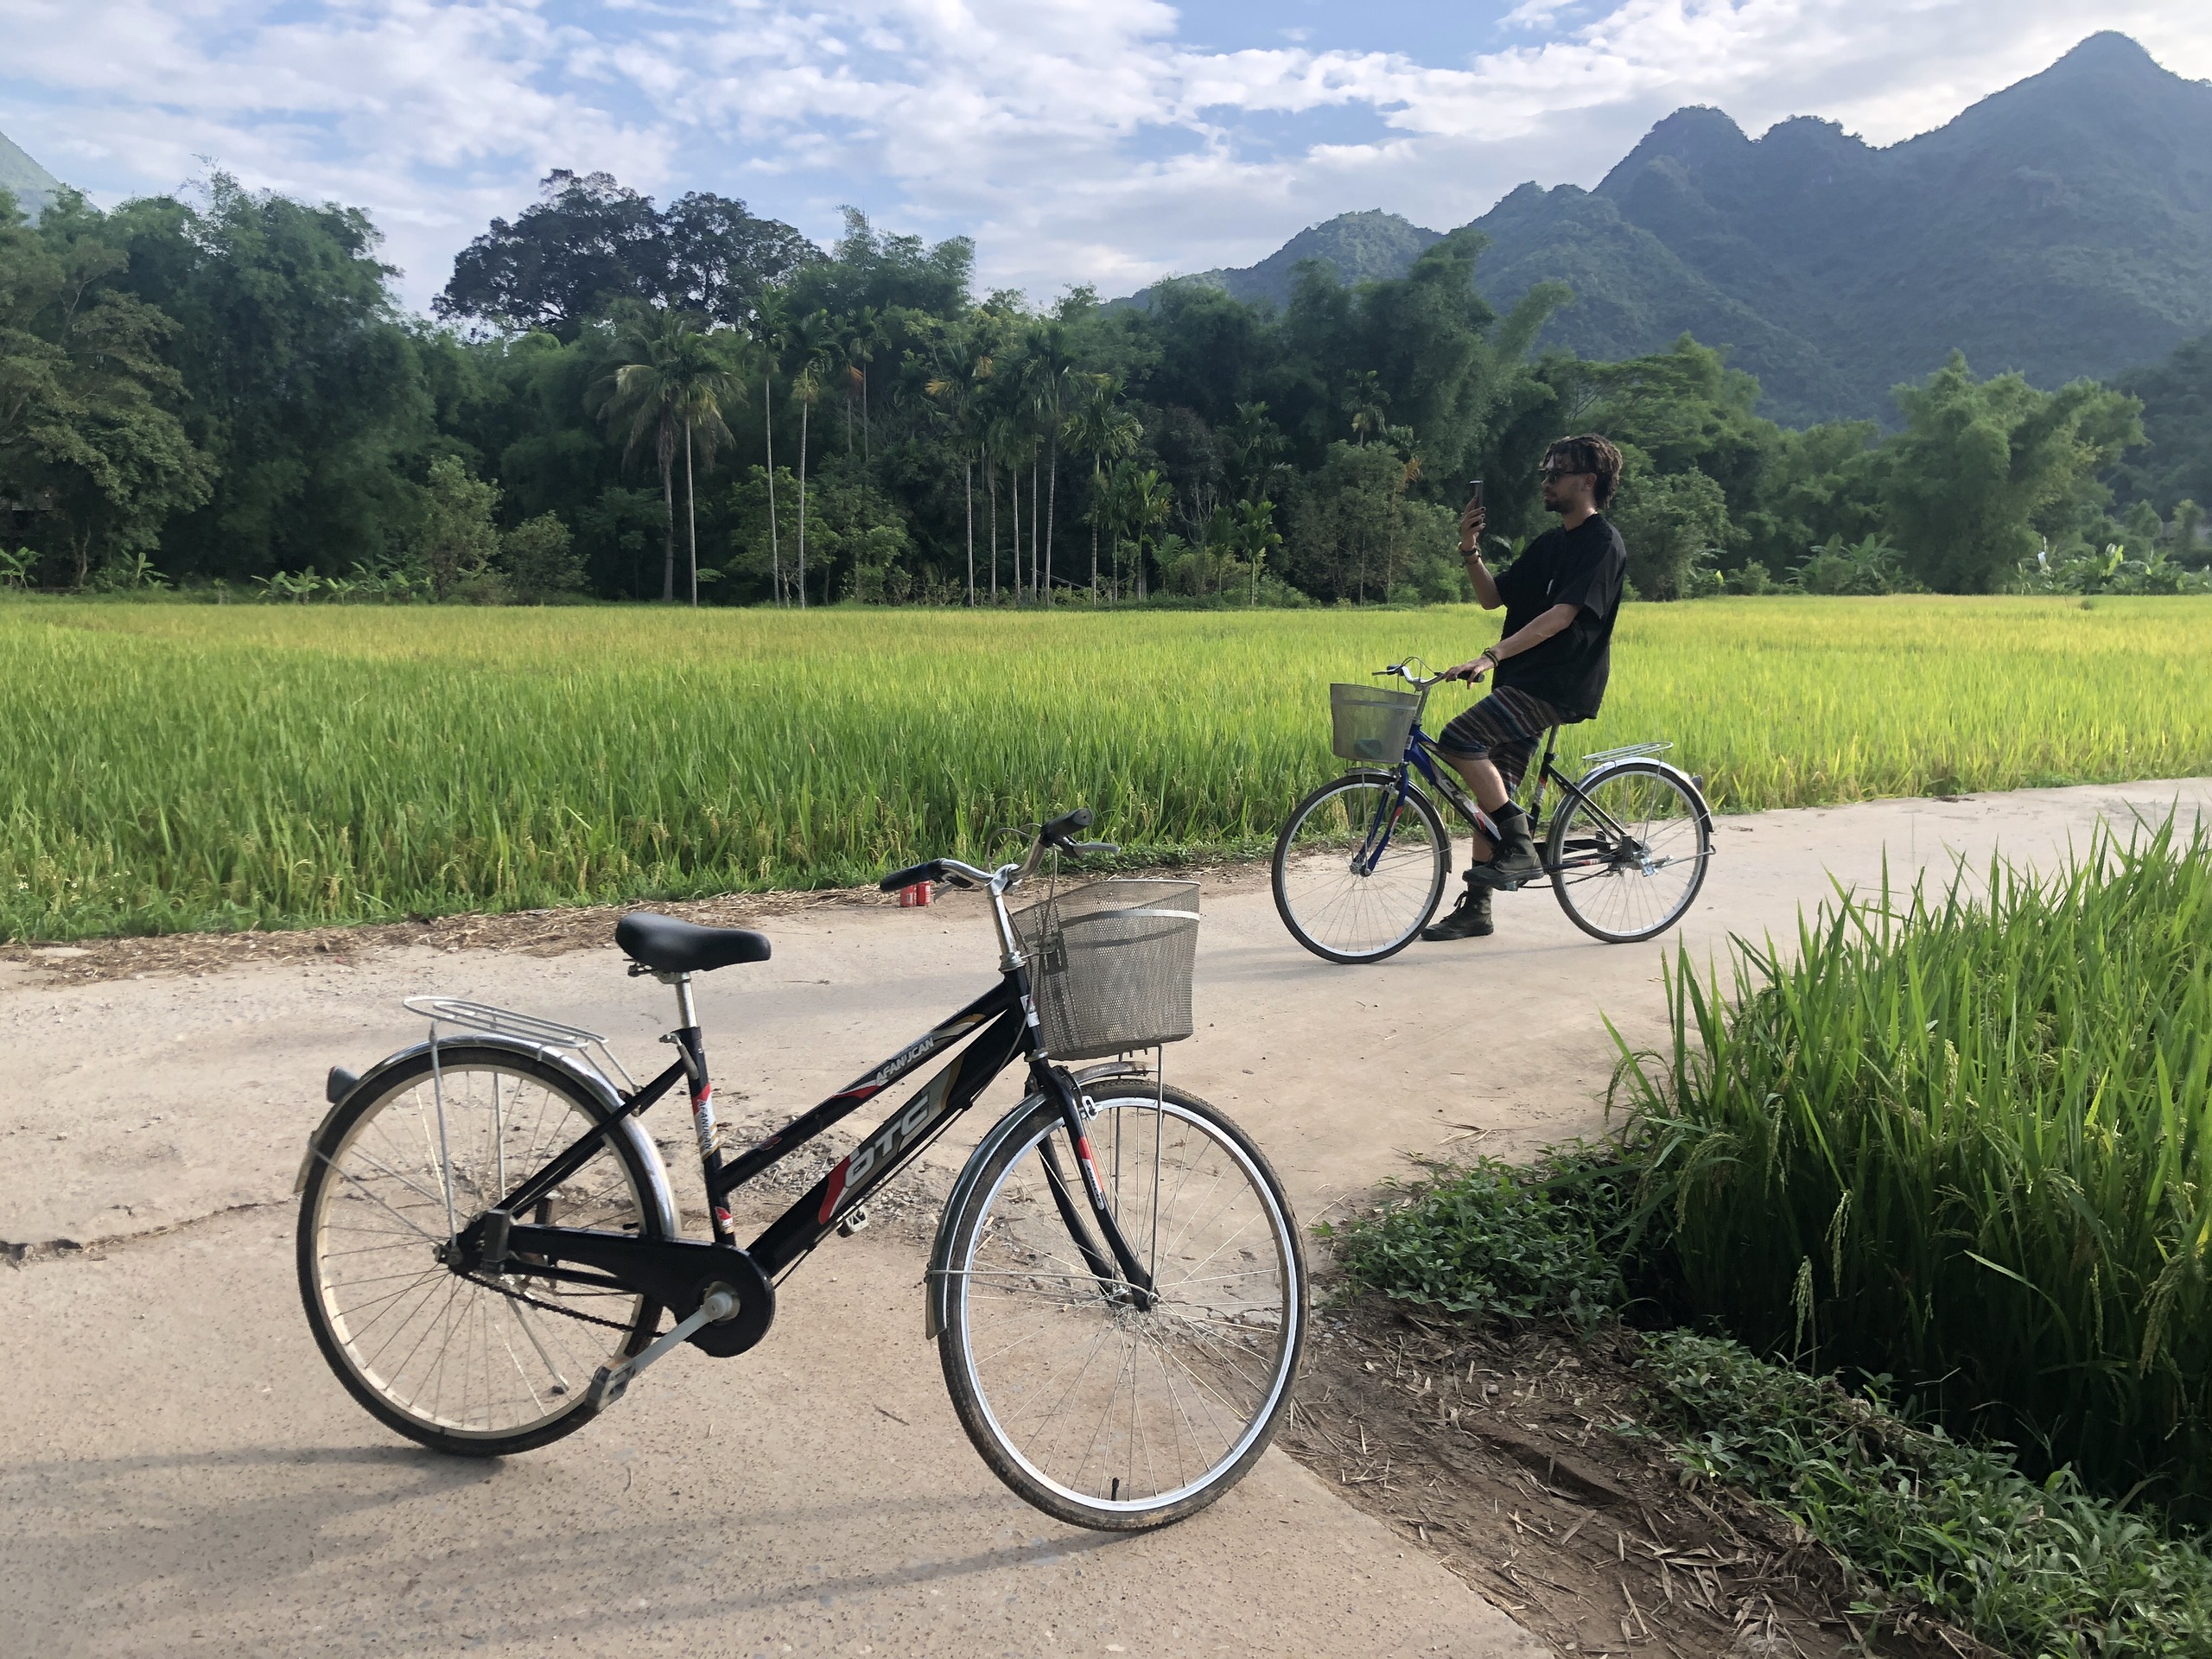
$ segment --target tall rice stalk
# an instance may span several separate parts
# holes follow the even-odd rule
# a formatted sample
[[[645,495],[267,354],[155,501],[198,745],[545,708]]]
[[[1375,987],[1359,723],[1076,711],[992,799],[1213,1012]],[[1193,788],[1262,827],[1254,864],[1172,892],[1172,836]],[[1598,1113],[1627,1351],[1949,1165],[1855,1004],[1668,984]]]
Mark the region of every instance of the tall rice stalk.
[[[1801,925],[1795,955],[1738,944],[1728,987],[1678,955],[1671,976],[1672,1050],[1623,1070],[1626,1088],[1653,1132],[1650,1179],[1669,1201],[1690,1312],[1714,1319],[1755,1346],[1894,1377],[1955,1427],[2009,1438],[2044,1467],[2067,1463],[2106,1491],[2135,1487],[2199,1514],[2212,1502],[2212,1336],[2205,1271],[2212,1222],[2212,854],[2201,828],[2182,841],[2170,820],[2121,842],[2102,832],[2087,855],[2044,880],[1993,862],[1980,897],[1961,871],[1939,894],[1838,899]]]

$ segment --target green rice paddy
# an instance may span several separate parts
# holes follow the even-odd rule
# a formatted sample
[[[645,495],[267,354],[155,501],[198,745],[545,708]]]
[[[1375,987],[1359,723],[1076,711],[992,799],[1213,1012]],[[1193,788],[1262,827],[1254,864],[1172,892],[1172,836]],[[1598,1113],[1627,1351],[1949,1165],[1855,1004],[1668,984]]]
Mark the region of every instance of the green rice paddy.
[[[1341,768],[1329,751],[1326,686],[1414,652],[1442,666],[1495,639],[1497,620],[1474,610],[1070,613],[300,607],[16,601],[0,607],[0,937],[59,939],[113,932],[296,925],[867,881],[893,865],[939,852],[982,855],[991,830],[1079,804],[1098,810],[1098,830],[1147,855],[1259,849],[1299,795]],[[1569,733],[1568,753],[1665,738],[1725,810],[2212,772],[2212,600],[1888,599],[1717,601],[1624,611],[1605,715]],[[1432,728],[1469,700],[1457,687],[1434,699]]]

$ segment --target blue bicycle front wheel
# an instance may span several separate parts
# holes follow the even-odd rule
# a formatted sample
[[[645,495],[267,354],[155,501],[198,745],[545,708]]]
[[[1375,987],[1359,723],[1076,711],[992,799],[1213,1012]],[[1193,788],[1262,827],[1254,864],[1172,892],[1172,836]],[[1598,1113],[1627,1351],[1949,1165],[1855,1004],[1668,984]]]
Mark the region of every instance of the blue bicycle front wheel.
[[[1277,836],[1271,881],[1277,910],[1290,933],[1305,948],[1333,963],[1355,963],[1381,962],[1409,944],[1439,907],[1452,864],[1450,837],[1433,804],[1417,789],[1404,788],[1396,772],[1352,772],[1318,789],[1298,804]]]

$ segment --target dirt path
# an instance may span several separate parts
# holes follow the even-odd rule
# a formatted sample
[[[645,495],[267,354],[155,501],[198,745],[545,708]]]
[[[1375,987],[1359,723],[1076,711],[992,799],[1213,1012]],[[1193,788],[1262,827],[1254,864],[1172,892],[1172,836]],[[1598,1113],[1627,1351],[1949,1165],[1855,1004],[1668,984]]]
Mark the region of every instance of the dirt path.
[[[457,1466],[397,1445],[343,1397],[308,1343],[290,1285],[289,1188],[330,1063],[359,1065],[421,1033],[398,999],[431,988],[524,1007],[608,1032],[637,1069],[669,1020],[664,991],[626,978],[607,945],[540,955],[576,937],[566,919],[505,949],[464,948],[467,932],[327,939],[334,948],[227,966],[238,944],[175,955],[177,971],[92,978],[83,956],[0,961],[0,1237],[21,1267],[0,1280],[0,1347],[14,1429],[0,1458],[0,1539],[30,1570],[5,1575],[0,1619],[60,1652],[175,1652],[195,1637],[241,1651],[677,1649],[695,1653],[1224,1651],[1500,1654],[1535,1649],[1488,1601],[1278,1452],[1234,1497],[1195,1522],[1146,1540],[1105,1542],[1046,1522],[997,1488],[958,1433],[920,1330],[918,1248],[876,1230],[826,1250],[791,1282],[771,1342],[735,1366],[675,1357],[602,1424],[505,1467]],[[1499,936],[1347,970],[1306,957],[1281,931],[1259,871],[1207,880],[1198,1040],[1169,1053],[1170,1075],[1239,1116],[1269,1150],[1308,1224],[1402,1167],[1405,1153],[1516,1152],[1598,1128],[1613,1052],[1601,1012],[1634,1043],[1659,1034],[1660,950],[1592,944],[1539,892],[1501,901]],[[773,906],[774,961],[702,981],[699,1000],[725,1099],[741,1116],[772,1121],[840,1086],[988,980],[988,923],[975,899],[921,910],[822,903]],[[1682,942],[1703,954],[1735,932],[1786,934],[1834,879],[1861,885],[1999,849],[2033,862],[2086,841],[2099,817],[2212,808],[2212,779],[1757,815],[1720,822],[1720,857]],[[682,1194],[685,1125],[657,1111]],[[921,1180],[941,1181],[966,1144],[947,1142]]]

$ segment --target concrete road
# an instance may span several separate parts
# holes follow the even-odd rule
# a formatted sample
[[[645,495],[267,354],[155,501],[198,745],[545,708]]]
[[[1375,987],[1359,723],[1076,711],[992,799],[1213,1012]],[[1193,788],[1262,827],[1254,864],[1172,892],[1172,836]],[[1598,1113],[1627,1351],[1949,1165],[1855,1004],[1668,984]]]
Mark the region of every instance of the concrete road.
[[[74,987],[0,965],[0,1235],[25,1264],[0,1278],[0,1350],[11,1432],[0,1455],[0,1624],[57,1652],[441,1652],[462,1648],[750,1652],[1510,1653],[1540,1650],[1498,1611],[1344,1505],[1279,1453],[1213,1511],[1162,1535],[1106,1541],[1046,1522],[1000,1489],[964,1442],[920,1332],[919,1245],[876,1230],[825,1249],[788,1285],[777,1331],[755,1353],[722,1366],[686,1350],[651,1374],[611,1415],[569,1440],[499,1465],[438,1459],[394,1440],[346,1398],[312,1349],[291,1284],[288,1189],[332,1061],[359,1065],[421,1033],[398,999],[432,988],[525,1007],[609,1032],[639,1071],[654,1064],[668,999],[602,948],[556,957],[422,951]],[[1604,947],[1572,929],[1546,891],[1501,899],[1499,935],[1354,969],[1320,963],[1289,943],[1256,871],[1207,884],[1197,1041],[1169,1052],[1170,1075],[1237,1115],[1268,1149],[1307,1223],[1404,1166],[1404,1153],[1516,1152],[1598,1128],[1614,1052],[1601,1014],[1636,1043],[1662,1030],[1661,946]],[[988,982],[993,947],[979,902],[959,897],[923,911],[830,907],[772,924],[775,960],[709,976],[699,995],[728,1114],[774,1122],[842,1084]],[[1758,815],[1720,821],[1713,878],[1676,942],[1702,957],[1734,933],[1787,935],[1836,880],[1864,886],[2004,854],[2039,863],[2086,843],[2098,820],[2212,807],[2212,779]],[[680,1108],[653,1115],[684,1194]],[[984,1122],[982,1114],[921,1175],[940,1182]]]

